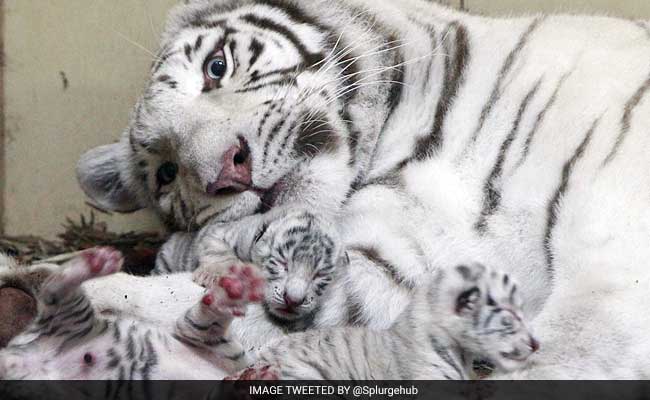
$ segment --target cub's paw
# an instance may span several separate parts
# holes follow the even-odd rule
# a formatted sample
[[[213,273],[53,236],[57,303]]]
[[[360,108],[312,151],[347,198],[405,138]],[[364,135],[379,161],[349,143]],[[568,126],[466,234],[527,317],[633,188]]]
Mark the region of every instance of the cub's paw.
[[[195,283],[203,287],[208,288],[216,281],[229,274],[231,268],[242,268],[248,265],[237,260],[229,263],[213,262],[208,262],[204,261],[199,263],[199,267],[192,273],[192,278]]]
[[[208,287],[208,290],[202,299],[203,305],[219,314],[224,314],[239,317],[244,315],[248,304],[261,301],[264,295],[265,281],[257,267],[250,265],[234,265],[229,268],[226,274],[213,280]]]
[[[91,277],[96,277],[108,275],[118,272],[121,268],[123,263],[123,256],[118,250],[108,247],[99,247],[83,252],[78,263],[72,264],[80,268],[79,272],[83,274],[87,274]]]
[[[250,367],[234,375],[224,378],[224,380],[232,381],[235,380],[279,380],[281,375],[278,367],[270,365],[264,366]]]
[[[53,305],[57,303],[71,290],[81,285],[84,281],[116,273],[121,269],[123,262],[122,254],[118,251],[109,247],[99,247],[84,251],[80,256],[76,257],[65,264],[60,272],[51,275],[45,283],[41,292],[40,296],[44,303],[48,305]]]

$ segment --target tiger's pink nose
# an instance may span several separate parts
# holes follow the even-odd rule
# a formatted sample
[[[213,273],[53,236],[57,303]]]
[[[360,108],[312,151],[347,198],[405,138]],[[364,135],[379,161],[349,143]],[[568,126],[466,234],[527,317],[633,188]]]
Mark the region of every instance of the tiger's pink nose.
[[[233,146],[224,153],[222,160],[222,169],[216,181],[208,184],[206,188],[206,192],[211,195],[221,195],[239,193],[246,191],[251,187],[252,181],[251,172],[252,166],[248,144],[243,138],[240,138],[240,144]]]
[[[294,308],[300,306],[305,302],[305,298],[296,299],[289,295],[285,292],[283,297],[286,305],[289,308]]]

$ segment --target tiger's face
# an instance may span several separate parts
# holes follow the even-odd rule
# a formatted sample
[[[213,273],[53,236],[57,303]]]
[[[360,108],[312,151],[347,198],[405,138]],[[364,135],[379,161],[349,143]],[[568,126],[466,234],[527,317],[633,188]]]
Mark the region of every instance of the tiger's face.
[[[539,342],[535,339],[525,321],[522,309],[523,304],[515,283],[507,274],[489,269],[479,264],[458,266],[446,279],[452,282],[447,288],[452,288],[446,294],[449,299],[453,299],[453,304],[449,304],[445,307],[455,310],[452,317],[443,322],[454,335],[463,348],[478,357],[486,358],[504,371],[513,371],[523,367],[527,363],[530,356],[539,349]]]
[[[312,25],[298,20],[294,9],[246,1],[197,1],[177,6],[171,14],[157,59],[153,63],[149,82],[133,113],[132,120],[119,142],[93,149],[84,155],[78,165],[78,175],[82,188],[97,205],[106,209],[124,212],[150,207],[157,211],[168,224],[176,228],[202,226],[208,220],[228,221],[291,201],[294,191],[309,176],[300,166],[317,156],[325,161],[345,159],[348,151],[342,145],[347,134],[338,98],[341,88],[340,72],[323,51],[328,36]]]
[[[276,321],[291,322],[308,318],[316,313],[324,296],[338,271],[337,267],[343,262],[341,252],[333,238],[335,234],[333,230],[326,232],[321,224],[317,229],[315,216],[304,212],[297,212],[284,218],[273,221],[258,234],[253,261],[262,266],[267,283],[263,305]]]

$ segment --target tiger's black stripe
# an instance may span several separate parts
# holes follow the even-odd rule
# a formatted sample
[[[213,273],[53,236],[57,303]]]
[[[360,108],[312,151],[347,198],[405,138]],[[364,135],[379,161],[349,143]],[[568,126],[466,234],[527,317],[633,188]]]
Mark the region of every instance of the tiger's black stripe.
[[[603,167],[609,164],[615,157],[628,134],[631,127],[631,122],[636,108],[641,102],[650,89],[650,75],[649,75],[626,103],[624,107],[624,111],[620,123],[621,127],[618,135],[612,148],[603,162]]]
[[[274,70],[270,71],[260,74],[257,70],[251,73],[249,80],[244,84],[244,88],[263,79],[265,79],[276,75],[280,75],[280,77],[284,77],[287,74],[292,72],[297,73],[303,68],[303,64],[298,64],[293,66]]]
[[[366,247],[352,247],[347,251],[351,252],[355,252],[382,269],[398,286],[411,290],[415,287],[413,284],[402,277],[397,268],[382,257],[376,248]]]
[[[638,106],[642,99],[650,88],[650,74],[647,78],[626,103],[621,121],[621,129],[612,149],[608,154],[603,163],[602,166],[603,167],[610,163],[616,155],[620,147],[627,136],[628,133],[631,126],[631,121],[635,108]],[[650,26],[641,21],[635,21],[636,25],[643,30],[649,40],[650,40]]]
[[[551,276],[554,274],[553,251],[551,244],[553,230],[557,222],[560,201],[567,190],[570,178],[574,167],[584,154],[600,121],[600,117],[594,121],[581,142],[570,159],[565,164],[562,171],[561,181],[551,200],[548,205],[547,214],[547,222],[543,246],[546,257],[547,269]]]
[[[499,100],[504,89],[503,85],[511,70],[518,56],[524,48],[530,37],[543,20],[543,18],[536,18],[528,27],[515,46],[508,55],[499,71],[497,79],[485,105],[481,111],[478,123],[470,139],[471,143],[475,143],[488,117],[491,113],[495,104]]]
[[[390,78],[390,91],[388,101],[389,104],[383,126],[386,127],[393,115],[396,109],[401,102],[403,94],[403,87],[405,79],[404,65],[405,59],[399,48],[394,50],[393,65],[395,66],[392,70],[392,75]],[[389,43],[397,42],[397,39],[391,35]]]
[[[537,115],[533,126],[527,135],[522,148],[522,154],[514,168],[520,167],[525,161],[530,151],[530,146],[537,132],[544,121],[547,113],[551,107],[555,104],[559,93],[565,82],[571,74],[571,72],[565,74],[560,78],[556,87],[546,103]]]
[[[193,48],[194,52],[197,52],[201,48],[203,41],[204,35],[198,35]]]
[[[433,123],[430,134],[418,140],[411,160],[422,160],[429,156],[433,152],[441,148],[443,141],[443,134],[442,129],[447,115],[453,106],[459,90],[465,79],[465,74],[470,57],[469,40],[467,32],[464,26],[457,22],[452,22],[443,35],[444,39],[450,32],[454,32],[454,41],[453,45],[449,40],[443,40],[444,54],[454,55],[445,57],[444,68],[444,85],[437,104]],[[438,46],[437,41],[434,44],[434,50]]]
[[[287,118],[286,115],[280,115],[280,120],[270,129],[265,141],[264,146],[262,160],[262,164],[265,165],[268,157],[269,148],[275,137],[284,127],[287,122]],[[281,113],[282,111],[280,108],[279,112]]]
[[[255,3],[266,6],[269,6],[280,10],[284,13],[297,24],[305,24],[310,25],[322,32],[329,32],[330,28],[326,26],[315,18],[306,14],[305,12],[298,7],[294,6],[292,3],[280,0],[255,0]]]
[[[485,196],[483,200],[483,208],[474,227],[480,233],[485,233],[487,226],[487,219],[496,211],[499,206],[501,198],[501,193],[496,187],[496,182],[502,175],[504,162],[507,154],[519,131],[519,127],[522,119],[527,110],[530,103],[540,88],[542,80],[540,78],[530,91],[525,96],[520,106],[511,130],[502,144],[495,163],[486,181],[483,189]]]
[[[253,38],[249,46],[249,51],[251,55],[249,61],[249,65],[248,70],[250,70],[255,64],[263,52],[264,52],[265,48],[264,44],[255,38]]]
[[[192,63],[192,46],[188,43],[187,42],[184,46],[184,53],[188,61],[188,62]]]
[[[262,84],[250,87],[239,89],[234,92],[238,94],[253,92],[272,86],[281,86],[286,85],[295,86],[295,80],[290,77],[282,77],[282,78]]]
[[[319,63],[324,59],[324,55],[319,53],[311,53],[293,31],[277,22],[265,17],[261,17],[250,13],[240,17],[241,20],[252,25],[264,30],[273,31],[285,37],[297,50],[305,62],[309,65],[313,65]]]

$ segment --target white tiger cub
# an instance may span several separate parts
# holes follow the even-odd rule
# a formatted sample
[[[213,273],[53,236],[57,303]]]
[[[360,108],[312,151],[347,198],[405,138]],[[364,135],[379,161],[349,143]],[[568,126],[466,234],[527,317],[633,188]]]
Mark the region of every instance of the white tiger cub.
[[[437,271],[416,293],[412,301],[391,329],[379,331],[356,327],[325,329],[294,333],[270,344],[260,353],[255,367],[251,367],[228,379],[258,380],[263,379],[340,380],[392,380],[468,379],[473,376],[473,361],[477,359],[492,361],[500,370],[512,371],[522,368],[531,354],[539,349],[539,344],[526,327],[521,308],[521,302],[514,283],[507,274],[496,272],[478,264]]]
[[[332,226],[341,233],[337,246],[348,254],[358,288],[325,311],[354,315],[353,321],[373,327],[389,327],[409,302],[411,288],[423,274],[472,260],[503,269],[521,281],[527,315],[536,316],[533,326],[545,346],[516,377],[531,378],[650,378],[650,314],[650,278],[648,240],[650,233],[649,129],[650,123],[650,28],[648,22],[585,16],[538,16],[502,19],[473,16],[419,0],[187,0],[172,11],[146,89],[120,142],[92,150],[83,157],[77,170],[84,191],[103,208],[124,212],[150,206],[175,231],[194,231],[221,222],[259,233],[269,215],[282,219],[293,211],[307,210],[315,216],[311,229]],[[210,240],[190,246],[208,252],[185,257],[201,283],[228,266],[209,252],[224,245]],[[245,336],[265,340],[267,332],[254,323]],[[151,314],[148,308],[127,307],[130,313]],[[97,284],[98,303],[102,294],[116,291]],[[148,298],[167,295],[164,290],[152,290]],[[132,295],[143,281],[133,278]],[[278,282],[280,292],[287,292],[286,280]],[[249,215],[247,225],[232,222]]]
[[[44,265],[22,268],[20,276],[26,287],[31,287],[40,303],[38,316],[27,330],[13,339],[5,349],[0,350],[0,379],[219,379],[248,365],[253,361],[228,330],[234,317],[244,316],[247,303],[261,301],[264,282],[254,266],[232,267],[228,274],[211,284],[198,302],[176,317],[176,324],[170,329],[139,320],[102,316],[80,288],[82,283],[116,273],[121,268],[122,256],[112,249],[100,248],[87,251],[64,266]],[[406,379],[469,379],[472,361],[479,356],[507,370],[521,368],[539,345],[525,326],[517,287],[507,276],[479,265],[472,265],[439,272],[422,288],[393,329],[384,331],[373,331],[366,328],[323,329],[293,334],[279,342],[270,344],[256,361],[266,366],[246,369],[238,378],[363,379],[386,379],[397,376]],[[326,347],[320,345],[321,338]]]
[[[116,273],[122,267],[121,253],[109,248],[97,248],[85,252],[62,267],[47,264],[21,268],[18,276],[10,275],[12,279],[21,279],[25,288],[31,288],[39,302],[39,313],[26,331],[11,340],[7,347],[0,350],[0,380],[27,379],[85,380],[182,379],[220,379],[248,365],[251,359],[227,330],[234,317],[243,316],[247,303],[259,301],[264,283],[252,267],[234,268],[217,282],[213,283],[205,294],[188,309],[176,316],[176,325],[166,328],[139,320],[106,316],[98,312],[80,287],[82,283]],[[0,282],[6,277],[6,271],[0,269]]]

